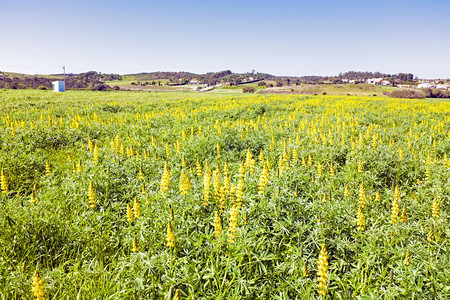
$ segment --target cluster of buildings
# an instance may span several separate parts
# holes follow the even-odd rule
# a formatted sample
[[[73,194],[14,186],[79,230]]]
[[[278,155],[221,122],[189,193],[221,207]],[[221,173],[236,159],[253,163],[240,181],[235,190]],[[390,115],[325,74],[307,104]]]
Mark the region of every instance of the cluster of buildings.
[[[356,80],[342,79],[342,82],[353,83],[353,84],[360,83],[364,83],[376,85],[382,85],[386,86],[391,84],[391,82],[390,81],[383,78],[370,78],[368,79]]]
[[[429,82],[426,81],[419,83],[420,84],[416,87],[419,88],[425,89],[432,88],[439,89],[450,90],[450,84],[438,84],[434,82]]]
[[[430,88],[439,89],[450,90],[450,84],[448,83],[439,83],[431,81],[419,81],[419,83],[417,86],[413,85],[403,85],[399,84],[398,87],[401,88],[413,88],[426,89]],[[361,82],[369,84],[386,86],[391,85],[391,81],[384,79],[386,78],[368,78],[370,79],[358,80],[351,80],[345,79],[341,80],[344,82],[351,83],[359,83]]]

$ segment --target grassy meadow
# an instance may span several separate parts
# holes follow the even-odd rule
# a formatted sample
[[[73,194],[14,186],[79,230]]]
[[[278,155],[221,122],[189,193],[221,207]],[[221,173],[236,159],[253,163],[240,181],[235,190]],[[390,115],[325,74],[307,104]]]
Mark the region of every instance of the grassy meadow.
[[[34,294],[45,293],[46,299],[447,299],[450,294],[449,211],[450,180],[450,101],[388,99],[375,97],[279,95],[119,92],[67,92],[0,90],[0,166],[1,170],[0,221],[0,299],[35,299]]]

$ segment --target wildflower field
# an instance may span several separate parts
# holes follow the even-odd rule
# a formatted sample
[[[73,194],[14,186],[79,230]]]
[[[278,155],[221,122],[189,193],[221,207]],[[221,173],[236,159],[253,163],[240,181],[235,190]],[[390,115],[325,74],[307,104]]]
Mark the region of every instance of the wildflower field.
[[[384,99],[372,97],[281,95],[229,95],[184,93],[86,92],[53,93],[46,91],[0,91],[0,153],[1,183],[0,208],[0,299],[389,299],[447,299],[450,294],[449,212],[450,184],[450,101]]]

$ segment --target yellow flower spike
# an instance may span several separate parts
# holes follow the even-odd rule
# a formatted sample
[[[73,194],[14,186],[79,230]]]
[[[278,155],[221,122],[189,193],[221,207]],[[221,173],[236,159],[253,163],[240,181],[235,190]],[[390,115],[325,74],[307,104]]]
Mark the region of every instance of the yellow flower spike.
[[[350,191],[348,185],[346,184],[344,188],[344,192],[343,193],[344,197],[349,197],[350,195]]]
[[[192,187],[192,185],[187,173],[186,173],[184,169],[182,169],[179,180],[179,186],[180,194],[183,195],[187,195],[189,191]]]
[[[94,209],[96,206],[95,201],[96,203],[96,198],[94,186],[94,184],[91,180],[88,190],[88,197],[89,207],[90,209]]]
[[[322,175],[323,167],[321,163],[322,162],[318,162],[317,167],[317,171],[318,177]]]
[[[209,204],[210,193],[211,177],[210,170],[209,172],[206,168],[205,171],[203,181],[203,203],[204,207],[207,207]]]
[[[360,186],[359,193],[358,197],[359,195],[358,201],[359,205],[363,210],[366,206],[366,192],[365,187],[363,181]]]
[[[391,209],[391,221],[392,225],[396,225],[398,221],[399,210],[399,206],[400,194],[398,186],[396,186],[393,197]]]
[[[375,196],[375,202],[380,202],[381,201],[381,197],[380,192],[378,189]]]
[[[434,241],[434,236],[435,232],[434,228],[434,224],[431,224],[429,232],[427,236],[427,241],[431,243],[432,242]]]
[[[136,237],[134,237],[132,243],[132,245],[131,252],[135,253],[139,251],[139,247],[138,242]]]
[[[164,193],[165,192],[169,190],[169,188],[171,177],[170,169],[167,161],[166,160],[163,173],[160,184],[160,191]]]
[[[138,197],[134,197],[133,210],[133,214],[135,219],[139,219],[141,216],[140,208],[140,204],[137,198]]]
[[[174,300],[181,300],[180,293],[179,289],[176,289],[173,299]]]
[[[6,175],[4,170],[2,167],[0,178],[0,185],[2,193],[7,194],[9,191],[9,187],[7,175]]]
[[[95,143],[93,151],[93,164],[96,165],[98,164],[99,160],[99,148],[97,143]]]
[[[238,218],[239,210],[237,205],[233,205],[233,206],[230,211],[229,224],[228,233],[228,237],[227,242],[231,244],[235,242],[235,239],[237,236]]]
[[[219,143],[218,142],[216,146],[217,154],[217,159],[220,159],[221,157],[221,148]]]
[[[139,167],[138,175],[138,179],[142,181],[146,178],[145,177],[142,166]]]
[[[169,220],[171,221],[175,220],[175,214],[174,216],[172,205],[169,205]]]
[[[261,148],[260,153],[258,159],[260,164],[263,164],[265,159],[264,154],[262,149]]]
[[[308,278],[309,276],[309,274],[307,266],[307,262],[305,261],[303,265],[302,271],[303,277]]]
[[[134,215],[133,210],[130,204],[128,203],[127,202],[127,207],[126,211],[127,221],[128,222],[130,223],[134,221]]]
[[[35,270],[35,272],[32,278],[32,291],[37,300],[45,300],[44,283],[42,278],[38,270]]]
[[[165,146],[166,155],[166,159],[167,161],[170,157],[170,147],[168,141]]]
[[[173,227],[172,226],[171,221],[169,221],[167,226],[166,241],[166,246],[170,248],[171,248],[175,247],[176,243],[175,240],[175,236],[173,231]]]
[[[82,173],[82,169],[83,171],[82,166],[82,162],[83,161],[79,160],[76,168],[76,172],[81,173]]]
[[[432,217],[435,218],[439,218],[440,214],[440,207],[439,202],[437,198],[438,197],[434,197],[434,199],[432,205]]]
[[[146,187],[144,182],[142,182],[141,193],[143,195],[145,195],[147,192]]]
[[[306,160],[303,156],[302,159],[302,166],[305,167],[307,166],[306,161]]]
[[[268,184],[270,178],[269,177],[270,175],[269,170],[267,164],[265,164],[260,176],[258,187],[259,189],[259,194],[262,194],[262,196],[265,192],[265,188]]]
[[[32,192],[30,196],[30,203],[36,203],[37,201],[35,193],[35,190],[32,190]]]
[[[333,162],[331,162],[330,167],[330,168],[329,172],[331,177],[334,177],[335,176],[335,172]]]
[[[410,258],[411,254],[409,249],[408,249],[405,255],[404,261],[403,262],[405,266],[409,266],[410,264]]]
[[[220,217],[220,215],[218,211],[215,211],[214,216],[213,224],[214,228],[214,232],[215,234],[216,240],[219,240],[222,233],[222,221]]]
[[[358,231],[364,231],[365,229],[365,219],[363,211],[363,209],[359,206],[357,214],[357,227]]]
[[[404,205],[401,212],[400,221],[403,223],[407,222],[407,217],[406,208]]]
[[[403,149],[400,147],[398,150],[398,152],[399,160],[402,161],[404,156]]]
[[[328,273],[329,265],[328,261],[329,257],[327,249],[325,244],[322,244],[322,246],[319,254],[318,263],[318,270],[317,274],[318,278],[318,294],[324,297],[327,293],[327,289]]]
[[[46,160],[45,168],[45,172],[46,176],[50,176],[51,174],[51,168],[48,160]]]
[[[363,164],[361,160],[358,160],[358,173],[363,173]]]
[[[94,146],[92,141],[89,137],[88,142],[88,147],[90,152],[93,152]]]
[[[202,166],[200,162],[198,157],[197,156],[196,163],[196,174],[198,178],[201,178],[203,173],[202,172]]]

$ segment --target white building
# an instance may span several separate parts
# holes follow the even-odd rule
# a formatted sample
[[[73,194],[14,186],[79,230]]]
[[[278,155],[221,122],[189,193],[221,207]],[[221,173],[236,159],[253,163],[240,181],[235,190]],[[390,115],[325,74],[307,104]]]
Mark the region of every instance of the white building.
[[[441,89],[450,90],[450,85],[448,84],[437,84],[436,87],[437,89]]]
[[[63,81],[53,81],[52,84],[53,92],[65,92],[65,82]]]
[[[419,88],[436,88],[436,85],[428,83],[429,82],[425,82],[420,84],[416,87]]]
[[[385,78],[369,78],[371,79],[367,79],[366,82],[370,84],[374,84],[377,85],[381,83],[384,79]]]

